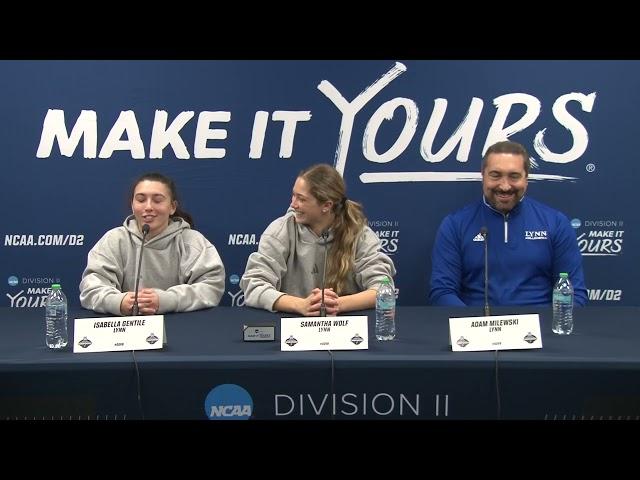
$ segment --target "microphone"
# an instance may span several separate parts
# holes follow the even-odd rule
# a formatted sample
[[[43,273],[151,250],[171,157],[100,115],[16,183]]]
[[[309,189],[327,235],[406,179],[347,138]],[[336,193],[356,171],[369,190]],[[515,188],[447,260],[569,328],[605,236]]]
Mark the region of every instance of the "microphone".
[[[326,229],[320,234],[324,241],[324,266],[322,278],[321,293],[321,300],[319,317],[326,317],[326,307],[325,303],[324,294],[326,278],[327,254],[327,243],[329,233]]]
[[[141,269],[142,257],[145,239],[150,229],[149,224],[145,223],[142,228],[142,238],[138,264],[137,273],[135,284],[134,303],[133,301],[132,314],[134,316],[139,314],[138,299],[138,294],[139,282],[141,275]]]
[[[481,226],[480,233],[484,240],[484,316],[490,316],[490,309],[488,299],[488,230],[486,226]]]

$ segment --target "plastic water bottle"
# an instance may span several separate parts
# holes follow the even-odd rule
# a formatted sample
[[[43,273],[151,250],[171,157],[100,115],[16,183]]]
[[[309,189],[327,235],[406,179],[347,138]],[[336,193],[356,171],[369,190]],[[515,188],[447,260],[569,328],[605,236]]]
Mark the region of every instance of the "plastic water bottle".
[[[388,277],[384,277],[378,289],[376,296],[376,316],[375,333],[377,340],[383,341],[388,340],[393,340],[396,334],[395,317],[395,292]]]
[[[554,287],[553,292],[553,312],[552,331],[557,334],[564,335],[568,335],[572,333],[573,327],[573,305],[574,291],[568,277],[568,273],[560,273],[559,278]]]
[[[68,343],[68,324],[67,301],[66,297],[59,284],[52,284],[50,293],[45,302],[46,343],[50,349],[65,349]]]

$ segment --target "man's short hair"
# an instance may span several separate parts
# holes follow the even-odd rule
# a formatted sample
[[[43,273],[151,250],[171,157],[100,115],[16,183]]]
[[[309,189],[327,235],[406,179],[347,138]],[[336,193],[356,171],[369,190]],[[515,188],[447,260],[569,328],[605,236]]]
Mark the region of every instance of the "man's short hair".
[[[511,141],[502,141],[494,144],[488,148],[483,158],[481,171],[484,171],[487,161],[488,156],[491,154],[508,154],[521,155],[524,160],[524,166],[527,176],[528,176],[530,169],[530,160],[529,155],[524,146],[519,143]]]

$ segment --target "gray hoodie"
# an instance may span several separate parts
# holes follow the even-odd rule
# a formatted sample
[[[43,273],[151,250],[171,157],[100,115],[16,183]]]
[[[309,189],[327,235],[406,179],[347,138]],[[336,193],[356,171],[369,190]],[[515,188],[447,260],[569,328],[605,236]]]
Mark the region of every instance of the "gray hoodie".
[[[324,268],[324,260],[325,248],[323,239],[306,226],[296,223],[291,209],[287,214],[273,221],[262,234],[257,251],[249,256],[244,274],[240,282],[240,286],[244,292],[246,305],[273,311],[273,306],[277,299],[286,294],[304,298],[315,288],[321,288]],[[347,290],[343,295],[352,294],[377,287],[384,276],[388,276],[393,284],[392,276],[396,273],[392,260],[382,252],[378,236],[366,225],[356,243],[354,270],[348,279]],[[331,256],[330,248],[333,241],[333,233],[330,229],[327,244]]]
[[[189,224],[180,217],[172,219],[166,229],[157,236],[145,242],[139,288],[154,288],[159,298],[159,313],[190,311],[211,307],[218,305],[225,289],[225,270],[221,259],[215,247],[200,233],[191,229]],[[83,307],[102,313],[120,314],[120,305],[126,292],[134,291],[139,252],[142,238],[133,215],[129,215],[122,226],[109,230],[89,252],[87,266],[83,273],[80,285],[80,302]]]

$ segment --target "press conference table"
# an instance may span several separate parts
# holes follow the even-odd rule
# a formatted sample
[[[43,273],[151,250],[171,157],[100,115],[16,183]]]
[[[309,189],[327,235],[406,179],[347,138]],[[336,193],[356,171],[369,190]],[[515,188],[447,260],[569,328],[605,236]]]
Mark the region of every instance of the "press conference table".
[[[481,308],[397,307],[397,340],[378,343],[373,334],[374,312],[352,312],[369,316],[369,350],[280,352],[279,315],[249,308],[218,307],[197,312],[165,315],[168,344],[161,350],[74,354],[71,350],[51,352],[44,344],[43,310],[0,308],[0,321],[4,332],[0,339],[0,419],[86,419],[109,420],[150,419],[209,419],[205,399],[214,387],[225,384],[238,385],[247,391],[253,401],[251,419],[505,419],[639,419],[640,415],[640,307],[588,307],[576,309],[574,334],[565,337],[552,334],[550,326],[551,308],[493,308],[492,315],[540,313],[543,349],[481,352],[452,352],[448,342],[448,317],[482,316]],[[253,322],[276,322],[276,342],[242,342],[242,324]],[[80,308],[70,311],[70,319],[101,316]]]

